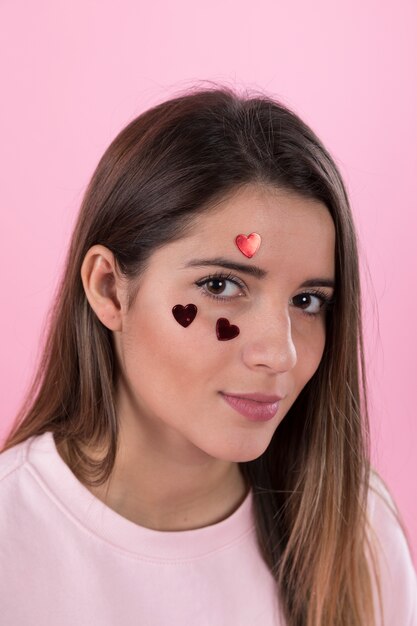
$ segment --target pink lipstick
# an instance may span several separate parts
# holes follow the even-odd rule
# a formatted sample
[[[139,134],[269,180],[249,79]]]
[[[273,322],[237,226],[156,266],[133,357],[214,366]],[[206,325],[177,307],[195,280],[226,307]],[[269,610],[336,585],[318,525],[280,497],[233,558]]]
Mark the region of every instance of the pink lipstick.
[[[230,406],[243,415],[253,421],[266,421],[272,419],[277,412],[279,407],[279,401],[282,399],[278,396],[268,396],[264,394],[242,394],[241,396],[222,393],[221,394],[225,400]]]

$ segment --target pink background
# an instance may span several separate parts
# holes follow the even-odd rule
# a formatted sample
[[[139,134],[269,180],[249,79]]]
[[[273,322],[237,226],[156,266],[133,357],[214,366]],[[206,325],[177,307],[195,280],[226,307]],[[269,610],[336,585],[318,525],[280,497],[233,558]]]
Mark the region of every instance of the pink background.
[[[207,4],[192,0],[139,2],[132,0],[36,0],[0,0],[0,63],[2,114],[0,118],[1,201],[0,223],[1,321],[3,336],[0,360],[1,392],[0,440],[4,440],[36,362],[41,334],[65,256],[68,241],[84,189],[102,153],[118,131],[137,114],[200,80],[220,81],[233,86],[265,90],[296,110],[322,138],[340,167],[348,188],[359,232],[363,271],[367,358],[370,390],[374,463],[391,487],[408,529],[415,558],[417,554],[417,417],[415,408],[417,337],[416,325],[417,301],[415,235],[417,224],[416,198],[417,148],[416,28],[417,4],[411,0],[397,2],[358,0],[342,3],[327,0],[280,2],[276,0],[213,0]]]

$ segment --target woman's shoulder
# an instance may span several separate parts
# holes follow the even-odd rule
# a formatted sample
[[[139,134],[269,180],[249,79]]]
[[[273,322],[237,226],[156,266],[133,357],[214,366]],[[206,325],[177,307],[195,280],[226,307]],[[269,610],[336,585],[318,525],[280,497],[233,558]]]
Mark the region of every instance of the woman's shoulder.
[[[406,528],[395,500],[387,485],[374,468],[371,473],[369,486],[367,515],[368,519],[368,530],[370,541],[375,553],[380,578],[381,598],[384,609],[385,625],[398,624],[406,626],[417,626],[417,579],[412,557],[410,545]],[[383,624],[382,620],[377,622]]]
[[[7,479],[7,478],[26,463],[28,449],[33,437],[30,437],[24,441],[15,445],[12,447],[2,451],[0,451],[0,483]]]
[[[394,497],[387,484],[376,470],[372,469],[370,475],[367,510],[368,526],[377,535],[377,539],[384,544],[382,547],[385,551],[392,545],[399,547],[411,554],[411,549],[409,543],[408,533],[400,511],[395,501]]]
[[[6,538],[8,546],[12,542],[21,527],[22,520],[29,517],[26,502],[31,500],[30,483],[30,474],[25,470],[27,466],[28,452],[33,436],[21,442],[0,452],[0,554],[3,561],[6,557],[2,550],[4,546],[4,539]]]
[[[404,527],[401,526],[400,512],[392,494],[387,484],[375,468],[371,468],[369,480],[369,484],[367,504],[367,515],[369,524],[373,527],[382,525],[391,527],[405,531]]]
[[[409,542],[408,533],[400,511],[395,501],[394,497],[387,484],[375,469],[372,469],[370,477],[367,510],[368,527],[373,534],[375,539],[379,545],[379,549],[386,554],[393,548],[398,556],[400,554],[411,556],[411,549]]]
[[[0,451],[0,494],[2,506],[5,506],[5,500],[6,494],[16,499],[19,491],[25,491],[29,478],[29,472],[25,471],[31,465],[31,451],[35,446],[35,442],[41,442],[45,437],[38,435],[33,435],[11,447]]]

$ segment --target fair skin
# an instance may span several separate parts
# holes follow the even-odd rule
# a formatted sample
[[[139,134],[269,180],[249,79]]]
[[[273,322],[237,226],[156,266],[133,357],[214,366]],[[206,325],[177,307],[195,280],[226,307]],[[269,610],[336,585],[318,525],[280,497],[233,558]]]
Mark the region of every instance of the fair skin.
[[[101,322],[112,331],[119,369],[115,400],[120,429],[119,448],[111,480],[101,487],[88,489],[116,512],[137,524],[158,530],[184,530],[206,526],[224,520],[241,504],[248,491],[237,463],[256,459],[265,452],[277,427],[320,363],[325,343],[325,306],[320,309],[321,299],[311,293],[317,288],[331,299],[332,286],[302,286],[305,281],[316,279],[334,280],[335,231],[332,219],[326,207],[318,201],[271,187],[248,185],[228,196],[212,210],[197,217],[196,226],[190,235],[156,250],[140,282],[139,292],[132,309],[126,309],[127,284],[118,271],[112,253],[105,246],[95,245],[86,254],[82,267],[82,280],[88,301]],[[270,421],[251,422],[226,403],[220,392],[235,394],[257,392],[282,396],[278,411]],[[216,266],[185,267],[191,260],[222,257],[247,266],[258,266],[268,273],[262,278]],[[257,232],[262,236],[261,246],[253,258],[246,258],[234,243],[236,235]],[[198,310],[196,318],[186,329],[173,318],[173,305],[194,303]],[[225,342],[217,340],[215,330],[216,320],[223,316],[241,329],[239,336]],[[199,287],[196,283],[216,272],[231,273],[242,285],[238,285],[229,279],[214,279]],[[217,300],[206,296],[211,293],[229,299]],[[305,311],[319,314],[309,317]]]

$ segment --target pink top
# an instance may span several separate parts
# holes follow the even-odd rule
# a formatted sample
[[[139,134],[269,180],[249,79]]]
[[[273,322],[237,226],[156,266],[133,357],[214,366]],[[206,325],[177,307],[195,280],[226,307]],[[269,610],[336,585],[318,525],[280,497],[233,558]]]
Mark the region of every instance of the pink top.
[[[279,615],[274,579],[262,559],[256,542],[251,491],[237,510],[225,520],[207,527],[192,530],[165,532],[142,527],[126,519],[105,505],[80,483],[59,455],[51,431],[30,439],[0,454],[0,623],[9,626],[72,626],[76,624],[94,626],[181,626],[195,624],[199,626],[285,626]],[[417,626],[417,580],[406,542],[400,529],[381,498],[370,492],[369,509],[373,526],[378,533],[387,561],[383,574],[383,592],[386,626]]]

